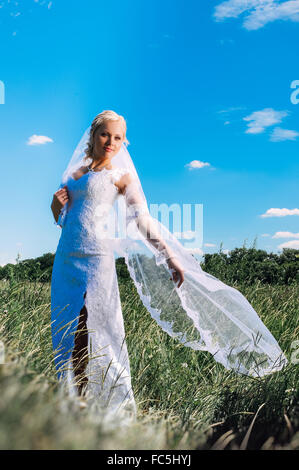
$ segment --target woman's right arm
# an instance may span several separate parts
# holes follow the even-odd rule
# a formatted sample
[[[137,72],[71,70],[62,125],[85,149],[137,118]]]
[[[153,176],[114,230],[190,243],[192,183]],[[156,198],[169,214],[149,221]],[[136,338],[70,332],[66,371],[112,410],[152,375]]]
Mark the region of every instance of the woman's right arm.
[[[64,187],[60,189],[54,193],[52,202],[51,207],[52,213],[57,224],[59,216],[61,210],[68,201],[69,199],[67,190],[67,186],[64,186]]]

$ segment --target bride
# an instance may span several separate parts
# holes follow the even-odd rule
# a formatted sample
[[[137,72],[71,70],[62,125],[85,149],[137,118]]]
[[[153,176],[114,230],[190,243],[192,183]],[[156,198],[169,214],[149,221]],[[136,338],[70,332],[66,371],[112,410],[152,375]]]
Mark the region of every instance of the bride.
[[[84,403],[114,412],[136,416],[136,406],[131,384],[130,368],[115,265],[115,254],[123,256],[142,302],[162,329],[185,345],[194,349],[208,351],[225,367],[244,375],[261,376],[282,369],[287,361],[278,344],[245,297],[238,291],[202,270],[199,263],[167,229],[164,225],[150,215],[147,204],[137,172],[127,149],[126,123],[123,117],[112,111],[104,111],[96,116],[79,143],[63,175],[60,187],[54,194],[51,208],[56,222],[62,229],[54,261],[51,286],[52,338],[55,364],[60,382],[66,387],[69,394],[84,399]],[[122,231],[121,220],[125,228],[125,236],[111,236],[111,227],[117,225],[117,232]]]

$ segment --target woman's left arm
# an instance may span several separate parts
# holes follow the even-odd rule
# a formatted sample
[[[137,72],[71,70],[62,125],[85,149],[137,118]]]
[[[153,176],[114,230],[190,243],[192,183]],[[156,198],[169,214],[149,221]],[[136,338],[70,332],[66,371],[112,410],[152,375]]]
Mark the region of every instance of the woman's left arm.
[[[168,266],[172,273],[172,278],[175,283],[179,282],[177,288],[181,286],[184,280],[184,271],[177,258],[174,252],[158,232],[155,222],[149,212],[146,204],[134,182],[130,174],[125,174],[120,180],[117,185],[120,191],[124,196],[126,201],[127,207],[134,209],[135,219],[138,229],[150,244],[164,256]]]

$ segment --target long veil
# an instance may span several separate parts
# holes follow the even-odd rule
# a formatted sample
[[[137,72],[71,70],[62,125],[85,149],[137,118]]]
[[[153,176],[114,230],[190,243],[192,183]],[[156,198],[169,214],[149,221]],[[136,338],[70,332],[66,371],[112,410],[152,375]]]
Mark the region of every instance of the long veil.
[[[198,260],[193,256],[165,226],[150,214],[145,196],[134,164],[124,142],[121,149],[112,159],[112,165],[131,175],[131,182],[127,187],[125,194],[116,199],[113,209],[114,224],[117,228],[117,236],[110,239],[117,256],[124,257],[128,270],[143,303],[153,318],[163,330],[186,346],[196,350],[209,351],[217,362],[221,363],[225,368],[234,370],[238,373],[258,377],[280,370],[287,364],[287,360],[274,337],[263,323],[254,309],[240,291],[225,284],[210,274],[203,271]],[[66,184],[68,179],[76,169],[91,162],[84,160],[90,130],[90,126],[84,133],[63,175],[61,187]],[[179,288],[170,277],[172,273],[167,264],[169,253],[176,257],[184,272],[184,282]],[[148,227],[162,243],[155,246],[149,242]],[[61,216],[62,224],[68,208],[66,203]],[[165,240],[168,250],[163,249]]]

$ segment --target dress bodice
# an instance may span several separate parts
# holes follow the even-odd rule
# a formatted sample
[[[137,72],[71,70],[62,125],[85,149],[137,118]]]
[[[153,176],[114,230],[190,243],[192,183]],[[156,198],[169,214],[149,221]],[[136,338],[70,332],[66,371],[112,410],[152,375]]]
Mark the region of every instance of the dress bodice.
[[[69,200],[66,206],[65,214],[63,218],[61,236],[59,242],[60,247],[70,252],[92,253],[99,254],[111,253],[111,240],[107,237],[106,232],[111,227],[112,207],[115,201],[120,194],[115,184],[128,170],[124,168],[116,168],[110,170],[106,169],[99,171],[89,171],[76,180],[72,176],[67,180],[65,184],[68,190]]]

